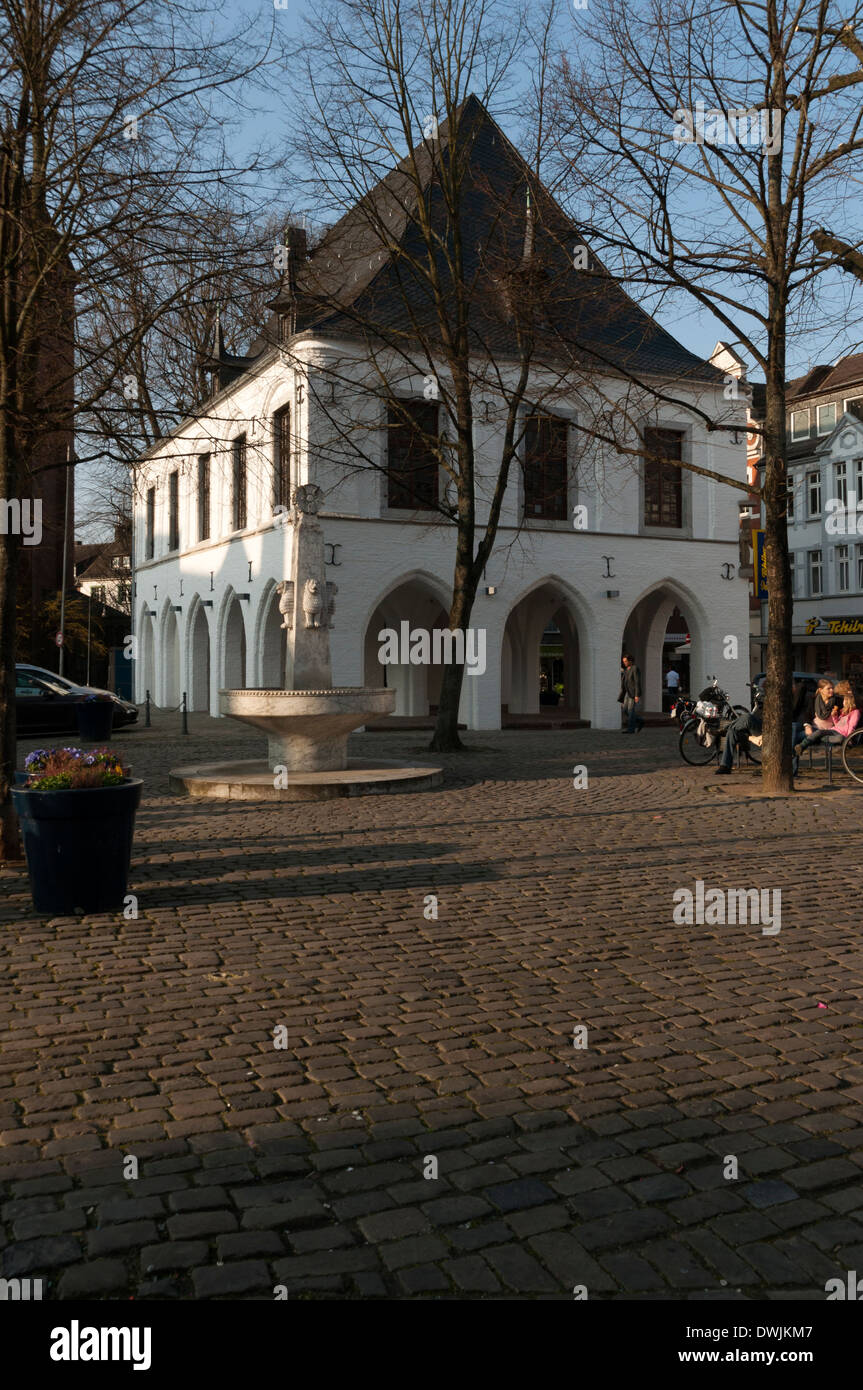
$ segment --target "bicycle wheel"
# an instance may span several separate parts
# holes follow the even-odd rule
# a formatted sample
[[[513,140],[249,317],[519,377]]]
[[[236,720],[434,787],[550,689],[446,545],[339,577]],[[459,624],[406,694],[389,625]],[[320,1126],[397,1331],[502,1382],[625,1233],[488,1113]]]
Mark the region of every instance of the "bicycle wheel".
[[[844,744],[842,758],[845,769],[854,779],[863,784],[863,728],[851,734]]]
[[[716,729],[708,729],[705,735],[698,734],[700,719],[693,718],[685,724],[679,738],[679,749],[684,761],[693,766],[703,766],[709,763],[718,755],[720,742]]]

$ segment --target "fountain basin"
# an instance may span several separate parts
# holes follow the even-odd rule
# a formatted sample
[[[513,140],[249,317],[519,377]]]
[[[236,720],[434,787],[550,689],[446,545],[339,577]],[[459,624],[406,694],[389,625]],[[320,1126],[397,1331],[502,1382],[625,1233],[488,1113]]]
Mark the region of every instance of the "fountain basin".
[[[393,712],[397,693],[392,689],[359,687],[318,690],[223,690],[219,692],[220,713],[257,728],[267,736],[270,768],[284,767],[288,772],[306,773],[342,771],[348,768],[347,742],[349,734],[372,718]]]

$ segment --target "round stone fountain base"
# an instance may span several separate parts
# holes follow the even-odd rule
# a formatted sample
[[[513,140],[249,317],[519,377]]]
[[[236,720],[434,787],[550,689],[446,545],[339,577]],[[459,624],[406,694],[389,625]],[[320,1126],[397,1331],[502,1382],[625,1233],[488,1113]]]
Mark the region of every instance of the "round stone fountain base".
[[[423,791],[441,784],[444,776],[440,767],[377,760],[373,763],[351,758],[344,769],[324,771],[291,771],[279,778],[275,777],[270,763],[264,760],[223,762],[178,768],[168,773],[171,792],[192,797],[225,800],[290,802],[318,801],[366,795]],[[276,781],[287,781],[287,786],[276,785]]]

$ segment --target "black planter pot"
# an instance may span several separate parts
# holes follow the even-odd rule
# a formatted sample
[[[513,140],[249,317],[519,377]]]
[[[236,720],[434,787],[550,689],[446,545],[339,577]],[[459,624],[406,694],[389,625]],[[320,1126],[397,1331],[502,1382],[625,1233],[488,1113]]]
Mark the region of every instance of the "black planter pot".
[[[541,690],[540,693],[540,706],[559,706],[560,696],[557,692]]]
[[[114,709],[113,701],[83,701],[76,706],[76,714],[79,736],[86,741],[101,742],[111,737],[113,725]]]
[[[95,788],[43,791],[16,786],[12,788],[13,803],[19,819],[27,863],[34,906],[39,914],[64,915],[117,911],[123,907],[127,890],[135,816],[141,798],[142,779],[130,779],[117,785]]]

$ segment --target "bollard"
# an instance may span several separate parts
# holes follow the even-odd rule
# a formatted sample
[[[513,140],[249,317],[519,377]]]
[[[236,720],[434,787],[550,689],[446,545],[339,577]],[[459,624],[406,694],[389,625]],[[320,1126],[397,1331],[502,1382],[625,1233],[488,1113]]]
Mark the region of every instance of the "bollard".
[[[150,694],[149,690],[146,690],[145,695],[145,719],[144,728],[151,728],[150,699]]]
[[[181,733],[187,736],[189,732],[187,718],[187,696],[186,692],[183,692],[181,707],[182,714],[181,727]]]

